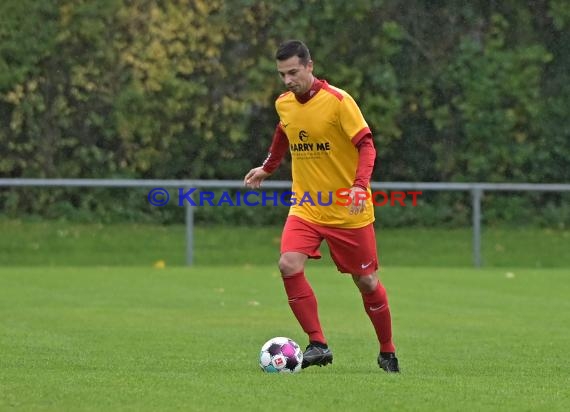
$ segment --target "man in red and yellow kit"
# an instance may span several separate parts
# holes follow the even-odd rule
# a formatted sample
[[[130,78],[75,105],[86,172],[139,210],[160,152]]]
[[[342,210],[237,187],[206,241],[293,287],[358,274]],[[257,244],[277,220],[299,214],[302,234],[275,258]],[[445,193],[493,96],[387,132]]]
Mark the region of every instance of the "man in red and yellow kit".
[[[290,307],[309,339],[309,344],[304,353],[303,368],[314,365],[322,366],[332,363],[333,355],[321,328],[315,294],[304,274],[307,258],[320,258],[319,247],[323,240],[327,242],[332,258],[340,272],[350,274],[361,293],[365,310],[373,324],[380,346],[378,365],[387,372],[400,372],[392,338],[392,325],[386,290],[377,277],[378,263],[374,226],[374,214],[369,185],[376,154],[371,132],[358,106],[348,93],[314,77],[310,53],[304,42],[293,40],[281,44],[276,53],[277,69],[288,91],[278,97],[275,104],[279,119],[268,156],[262,166],[250,170],[243,179],[246,187],[257,188],[277,168],[288,148],[292,158],[292,190],[295,201],[292,205],[282,233],[279,267]],[[344,191],[342,200],[333,198]]]

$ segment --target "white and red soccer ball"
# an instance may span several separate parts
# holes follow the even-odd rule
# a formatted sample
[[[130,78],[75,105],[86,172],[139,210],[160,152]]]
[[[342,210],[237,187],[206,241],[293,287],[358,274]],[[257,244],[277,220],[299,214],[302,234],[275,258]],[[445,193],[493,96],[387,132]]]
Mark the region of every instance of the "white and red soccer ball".
[[[285,337],[274,337],[266,342],[262,347],[260,352],[259,363],[262,370],[269,373],[295,373],[300,371],[303,358],[303,353],[297,342]]]

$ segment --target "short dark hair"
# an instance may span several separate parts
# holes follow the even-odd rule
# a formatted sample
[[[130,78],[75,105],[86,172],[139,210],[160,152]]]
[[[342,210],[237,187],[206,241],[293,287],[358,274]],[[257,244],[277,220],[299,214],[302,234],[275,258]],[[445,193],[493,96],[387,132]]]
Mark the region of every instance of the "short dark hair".
[[[301,63],[306,66],[309,62],[311,60],[311,56],[308,48],[302,41],[296,40],[289,40],[280,44],[276,52],[275,56],[277,60],[283,61],[295,56],[299,57]]]

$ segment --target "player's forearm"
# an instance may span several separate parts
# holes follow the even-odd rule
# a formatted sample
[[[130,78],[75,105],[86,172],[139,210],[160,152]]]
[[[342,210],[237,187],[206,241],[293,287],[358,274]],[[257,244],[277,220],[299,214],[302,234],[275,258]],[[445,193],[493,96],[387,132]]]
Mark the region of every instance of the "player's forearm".
[[[271,146],[267,157],[262,165],[263,170],[268,173],[273,173],[279,166],[288,148],[288,141],[287,137],[284,132],[278,123],[275,130]]]
[[[376,156],[376,152],[371,134],[368,134],[358,142],[357,147],[359,154],[358,166],[357,167],[355,179],[352,186],[357,186],[365,189],[367,188],[371,178],[374,166]]]

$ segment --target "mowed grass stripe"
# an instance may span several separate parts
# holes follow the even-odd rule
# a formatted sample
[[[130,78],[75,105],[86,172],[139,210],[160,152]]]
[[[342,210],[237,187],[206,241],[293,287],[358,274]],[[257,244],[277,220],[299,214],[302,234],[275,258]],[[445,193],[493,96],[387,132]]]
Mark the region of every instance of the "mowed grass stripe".
[[[184,266],[186,262],[186,230],[184,225],[165,226],[149,224],[86,224],[52,221],[32,222],[0,218],[0,233],[4,234],[0,239],[0,266],[151,266],[158,261],[162,261],[168,266]],[[472,267],[472,229],[414,228],[384,229],[380,220],[377,232],[377,243],[382,264],[388,266]],[[531,267],[544,268],[570,267],[570,229],[509,228],[484,227],[482,235],[482,260],[486,267]],[[276,265],[279,253],[281,226],[269,227],[236,227],[229,224],[225,226],[197,226],[194,232],[194,263],[199,266],[226,265]],[[332,264],[324,242],[321,253],[327,265]]]

